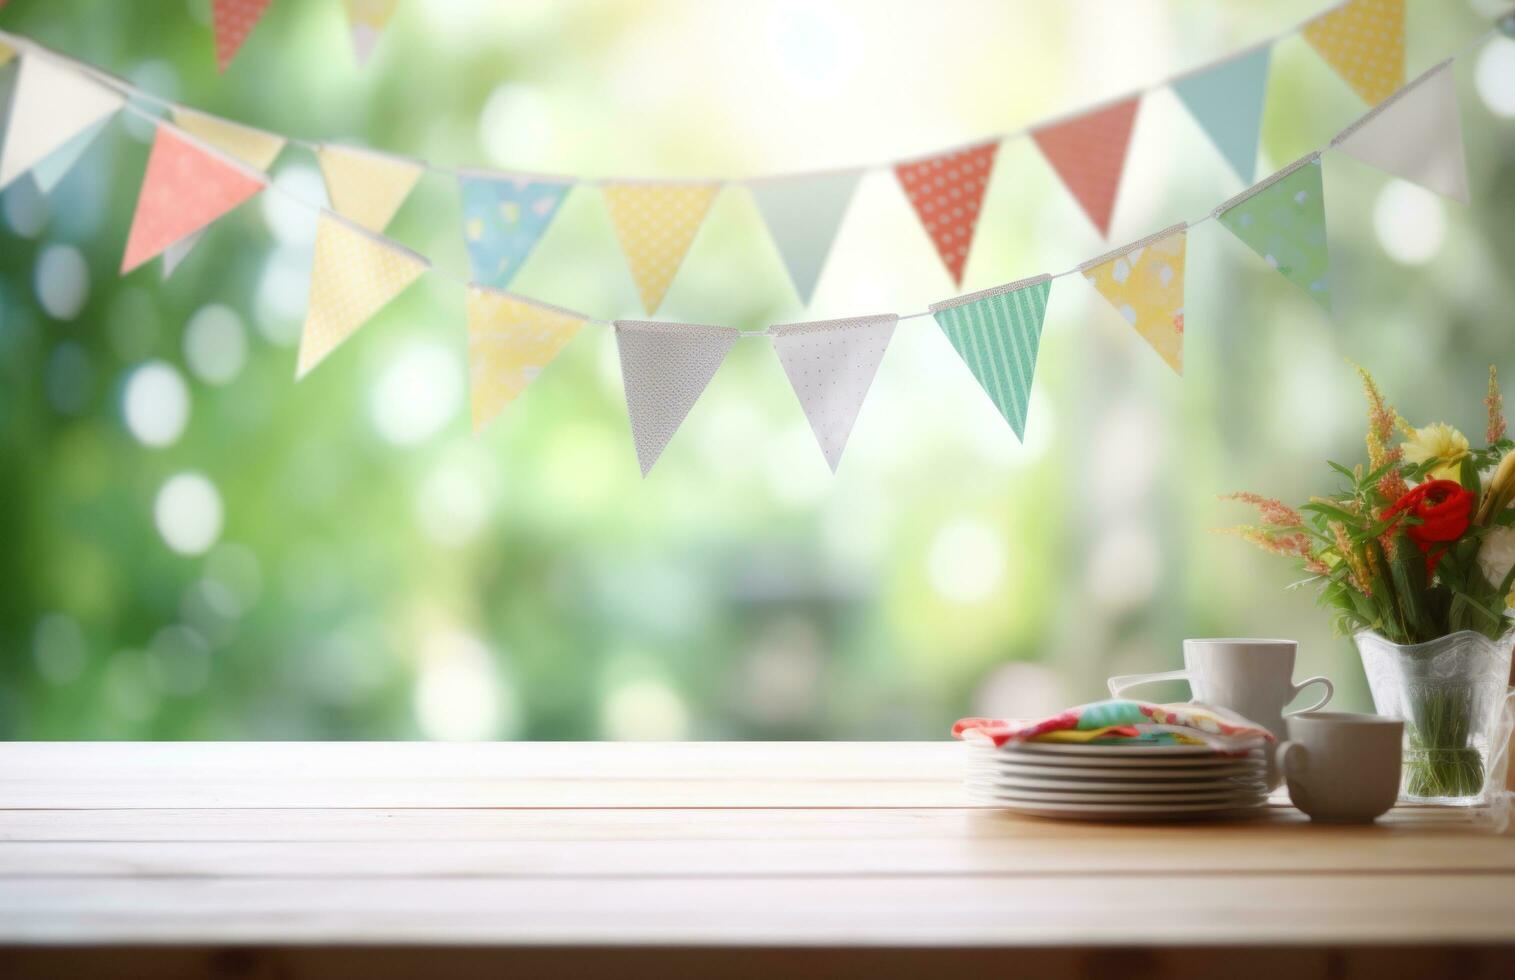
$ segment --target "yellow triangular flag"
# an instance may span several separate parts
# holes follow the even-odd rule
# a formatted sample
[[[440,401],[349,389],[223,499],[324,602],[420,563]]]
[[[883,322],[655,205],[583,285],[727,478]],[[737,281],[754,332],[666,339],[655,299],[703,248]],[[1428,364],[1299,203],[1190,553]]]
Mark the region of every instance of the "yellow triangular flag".
[[[526,388],[573,338],[586,320],[585,315],[520,298],[509,293],[472,285],[468,297],[468,342],[473,426],[477,432]]]
[[[1132,244],[1085,263],[1079,268],[1086,278],[1151,346],[1174,371],[1181,374],[1184,325],[1186,240],[1187,225],[1178,224]]]
[[[399,208],[424,171],[423,165],[414,161],[350,147],[323,145],[316,152],[333,207],[336,211],[372,231],[382,232]]]
[[[179,128],[255,169],[266,172],[286,144],[284,137],[175,105],[171,110],[171,118]]]
[[[428,261],[393,241],[377,236],[328,211],[322,211],[316,235],[308,310],[298,354],[297,379],[305,375],[363,324],[430,267]]]
[[[623,183],[603,185],[604,198],[620,244],[648,315],[656,312],[720,187],[716,184]]]
[[[1370,105],[1377,105],[1404,85],[1405,77],[1405,0],[1351,0],[1343,6],[1312,21],[1302,29],[1303,36],[1346,82]]]

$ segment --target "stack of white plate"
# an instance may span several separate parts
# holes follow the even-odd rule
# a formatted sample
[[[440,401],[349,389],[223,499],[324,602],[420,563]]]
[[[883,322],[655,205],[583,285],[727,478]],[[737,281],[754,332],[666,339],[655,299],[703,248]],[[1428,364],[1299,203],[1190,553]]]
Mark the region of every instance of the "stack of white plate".
[[[1199,818],[1242,815],[1263,806],[1268,795],[1266,762],[1260,749],[1240,755],[1222,753],[1203,745],[1136,745],[1011,742],[997,749],[987,743],[970,743],[966,782],[974,798],[1021,813],[1048,817],[1091,820],[1138,820]]]

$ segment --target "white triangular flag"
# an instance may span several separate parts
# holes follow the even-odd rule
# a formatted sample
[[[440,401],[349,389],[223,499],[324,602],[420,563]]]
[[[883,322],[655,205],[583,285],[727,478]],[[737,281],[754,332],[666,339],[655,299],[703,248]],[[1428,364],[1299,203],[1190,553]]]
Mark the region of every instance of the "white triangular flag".
[[[859,169],[839,172],[753,182],[749,188],[789,273],[801,302],[808,305],[861,175]]]
[[[890,342],[898,317],[894,313],[871,316],[773,326],[770,330],[777,355],[800,402],[829,466],[835,472],[861,407]]]
[[[168,279],[178,267],[188,256],[202,238],[206,229],[202,229],[166,247],[162,254],[162,276],[164,280]]]
[[[1331,145],[1362,162],[1415,183],[1460,202],[1469,203],[1469,193],[1455,79],[1449,59],[1432,68],[1335,137]]]
[[[120,93],[95,81],[83,73],[42,55],[27,51],[22,56],[3,147],[0,151],[0,188],[4,187],[78,134],[116,112],[126,101]]]
[[[642,475],[646,476],[713,377],[740,333],[734,328],[675,323],[619,320],[614,323],[629,417]]]

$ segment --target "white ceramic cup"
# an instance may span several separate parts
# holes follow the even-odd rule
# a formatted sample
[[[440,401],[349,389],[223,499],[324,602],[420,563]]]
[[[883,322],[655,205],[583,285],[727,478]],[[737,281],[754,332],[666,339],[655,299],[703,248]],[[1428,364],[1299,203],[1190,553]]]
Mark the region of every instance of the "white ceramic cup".
[[[1231,710],[1272,732],[1281,742],[1286,738],[1285,709],[1301,691],[1314,684],[1324,686],[1324,694],[1314,705],[1288,713],[1292,715],[1317,710],[1329,703],[1335,691],[1331,681],[1323,676],[1314,676],[1295,685],[1292,679],[1297,650],[1296,640],[1223,638],[1219,639],[1186,639],[1183,646],[1185,668],[1172,671],[1111,677],[1107,682],[1112,697],[1120,697],[1130,688],[1157,681],[1187,680],[1191,690],[1191,700]]]
[[[1397,799],[1401,778],[1403,721],[1382,716],[1336,712],[1305,712],[1287,718],[1288,740],[1276,747],[1276,763],[1285,776],[1291,801],[1314,820],[1326,822],[1369,823],[1387,811]]]

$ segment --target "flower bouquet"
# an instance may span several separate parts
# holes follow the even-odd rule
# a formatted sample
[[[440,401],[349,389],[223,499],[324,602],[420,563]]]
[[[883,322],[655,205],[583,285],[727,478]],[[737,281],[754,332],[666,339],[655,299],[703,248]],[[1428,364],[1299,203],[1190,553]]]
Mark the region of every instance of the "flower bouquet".
[[[1297,584],[1317,586],[1319,603],[1332,611],[1338,632],[1355,637],[1379,712],[1406,720],[1405,794],[1412,799],[1469,802],[1482,794],[1492,726],[1504,699],[1513,642],[1505,610],[1515,605],[1515,454],[1506,430],[1496,370],[1491,366],[1486,399],[1488,422],[1484,447],[1474,449],[1460,432],[1444,422],[1413,428],[1388,405],[1371,376],[1359,367],[1369,408],[1366,467],[1329,463],[1338,478],[1337,491],[1296,507],[1249,492],[1229,496],[1257,507],[1262,523],[1229,529],[1268,551],[1295,560],[1309,576]]]

